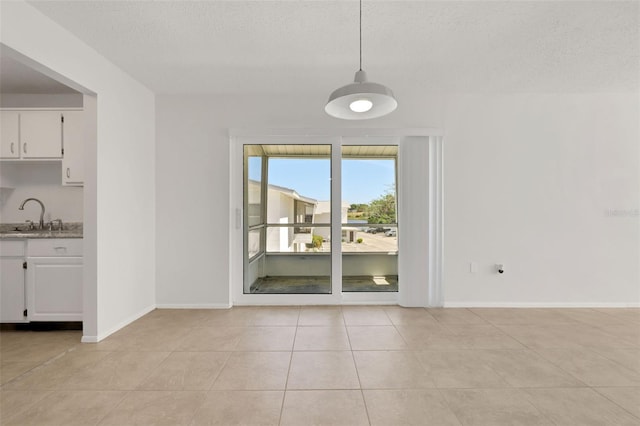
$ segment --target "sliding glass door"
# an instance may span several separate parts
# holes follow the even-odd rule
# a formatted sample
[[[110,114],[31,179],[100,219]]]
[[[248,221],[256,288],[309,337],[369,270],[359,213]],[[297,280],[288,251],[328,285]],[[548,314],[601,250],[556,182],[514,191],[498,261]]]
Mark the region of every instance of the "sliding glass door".
[[[398,292],[398,232],[396,183],[398,150],[396,145],[289,144],[243,144],[243,294],[314,294],[388,292]]]

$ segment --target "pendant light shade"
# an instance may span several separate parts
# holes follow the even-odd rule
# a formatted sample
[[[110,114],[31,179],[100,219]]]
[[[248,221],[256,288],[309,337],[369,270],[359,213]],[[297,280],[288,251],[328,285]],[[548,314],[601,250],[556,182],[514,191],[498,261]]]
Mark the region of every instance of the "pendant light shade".
[[[392,90],[381,84],[366,81],[366,75],[365,71],[360,70],[356,72],[354,82],[339,88],[332,92],[325,107],[326,113],[337,118],[350,120],[369,119],[383,116],[395,110],[397,106]]]
[[[397,106],[397,102],[391,89],[381,84],[367,81],[366,72],[362,70],[362,0],[360,2],[360,68],[355,74],[354,82],[339,88],[332,92],[325,107],[325,112],[335,118],[351,120],[369,119],[383,116],[395,110]]]

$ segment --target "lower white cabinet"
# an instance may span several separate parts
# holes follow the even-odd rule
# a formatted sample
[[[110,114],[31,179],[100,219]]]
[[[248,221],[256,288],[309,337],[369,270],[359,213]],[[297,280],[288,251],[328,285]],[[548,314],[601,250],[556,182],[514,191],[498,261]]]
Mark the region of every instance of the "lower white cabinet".
[[[24,322],[26,319],[24,312],[26,307],[25,302],[25,271],[23,268],[24,259],[16,259],[0,258],[0,278],[2,282],[0,294],[0,322]]]
[[[82,258],[74,257],[64,257],[42,258],[28,258],[27,264],[28,302],[28,317],[30,321],[82,321],[82,289],[83,267]]]
[[[27,252],[27,308],[29,321],[83,321],[83,272],[82,239],[33,239],[28,241]]]
[[[25,314],[26,307],[25,290],[25,240],[19,240],[17,241],[0,241],[0,322],[9,323],[18,323],[27,321]]]

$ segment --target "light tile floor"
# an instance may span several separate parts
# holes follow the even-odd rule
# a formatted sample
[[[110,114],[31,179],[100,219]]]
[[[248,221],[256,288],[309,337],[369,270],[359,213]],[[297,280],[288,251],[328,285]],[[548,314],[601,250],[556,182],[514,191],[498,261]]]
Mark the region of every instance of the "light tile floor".
[[[365,306],[361,307],[239,307],[228,310],[156,310],[98,344],[81,344],[79,332],[0,332],[1,378],[0,425],[297,425],[559,425],[640,425],[640,309],[408,309],[396,307]]]

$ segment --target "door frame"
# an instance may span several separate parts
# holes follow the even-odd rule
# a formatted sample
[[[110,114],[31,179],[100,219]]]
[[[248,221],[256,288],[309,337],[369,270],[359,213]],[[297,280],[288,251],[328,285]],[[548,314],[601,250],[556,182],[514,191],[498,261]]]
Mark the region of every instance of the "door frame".
[[[436,129],[256,129],[229,129],[230,146],[229,237],[229,263],[230,271],[229,294],[229,305],[330,305],[353,304],[398,304],[402,306],[442,306],[442,270],[443,266],[442,245],[442,193],[443,189],[442,172],[442,132]],[[331,144],[332,175],[331,188],[331,250],[332,294],[244,294],[243,288],[244,260],[244,237],[243,226],[244,186],[243,148],[244,144]],[[398,270],[400,286],[398,292],[342,292],[342,280],[334,277],[342,277],[342,262],[334,261],[333,255],[341,255],[341,227],[332,225],[341,222],[341,167],[334,167],[342,161],[342,145],[398,145],[397,190],[398,225],[407,229],[415,227],[417,231],[403,237],[399,231],[398,244]],[[422,192],[420,208],[412,208],[413,193],[418,187]],[[411,171],[422,174],[415,185],[415,174]]]

